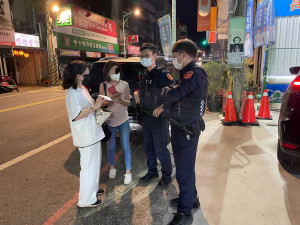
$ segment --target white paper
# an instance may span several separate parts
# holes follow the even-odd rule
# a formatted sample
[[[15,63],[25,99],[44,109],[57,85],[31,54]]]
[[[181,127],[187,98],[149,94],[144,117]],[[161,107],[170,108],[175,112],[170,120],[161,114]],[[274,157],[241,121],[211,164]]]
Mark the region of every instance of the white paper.
[[[99,96],[105,99],[105,100],[113,102],[113,101],[110,97],[103,95],[97,95]]]

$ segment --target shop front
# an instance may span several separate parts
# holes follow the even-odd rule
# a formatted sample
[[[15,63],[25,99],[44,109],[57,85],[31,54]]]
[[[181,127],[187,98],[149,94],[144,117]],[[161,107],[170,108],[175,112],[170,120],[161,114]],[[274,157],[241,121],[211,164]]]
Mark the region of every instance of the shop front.
[[[14,58],[15,73],[17,80],[18,84],[35,85],[40,85],[43,78],[47,75],[46,66],[46,56],[44,52],[40,47],[40,42],[38,36],[20,33],[15,33],[15,42],[16,44],[13,51]]]
[[[82,60],[90,63],[97,61],[101,58],[106,57],[106,54],[111,54],[116,56],[119,52],[119,47],[117,39],[116,27],[116,23],[109,19],[85,10],[73,5],[66,5],[56,19],[56,23],[54,25],[54,44],[56,48],[56,53],[58,56],[58,60],[60,73],[62,73],[64,66],[75,60]]]
[[[15,46],[15,40],[14,35],[15,35],[13,30],[7,29],[0,29],[0,75],[10,75],[8,74],[15,72],[11,69],[13,69],[11,66],[11,60],[13,56],[13,46]]]

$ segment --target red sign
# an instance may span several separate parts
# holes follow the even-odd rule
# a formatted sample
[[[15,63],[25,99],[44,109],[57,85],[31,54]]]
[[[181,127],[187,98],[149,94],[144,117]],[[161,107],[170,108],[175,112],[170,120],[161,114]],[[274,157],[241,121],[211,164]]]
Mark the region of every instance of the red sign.
[[[140,53],[140,47],[136,46],[128,45],[128,54],[137,55],[141,54]]]
[[[127,40],[128,38],[128,43],[137,43],[138,41],[138,35],[128,35]]]
[[[116,27],[116,23],[113,21],[106,18],[83,9],[76,6],[72,6],[72,10],[74,18],[74,25],[75,27],[106,35],[113,37],[117,37]]]
[[[7,46],[15,46],[15,39],[14,32],[13,30],[1,29],[0,30],[0,45]]]
[[[217,37],[216,31],[211,31],[209,35],[208,43],[216,43]]]

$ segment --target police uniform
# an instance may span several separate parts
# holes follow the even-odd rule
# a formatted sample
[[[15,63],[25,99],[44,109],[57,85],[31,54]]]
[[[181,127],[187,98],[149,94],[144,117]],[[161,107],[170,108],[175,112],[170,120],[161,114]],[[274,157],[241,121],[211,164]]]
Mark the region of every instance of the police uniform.
[[[164,93],[164,101],[171,104],[171,117],[193,132],[193,135],[190,135],[183,130],[171,124],[171,140],[174,157],[176,168],[176,177],[180,190],[177,211],[184,214],[189,215],[193,207],[193,204],[197,194],[195,183],[195,164],[198,142],[201,131],[205,130],[205,125],[202,119],[205,109],[205,102],[207,94],[208,81],[206,72],[195,63],[193,60],[180,71],[180,83],[174,88]]]
[[[149,73],[146,69],[141,76],[140,87],[140,107],[149,113],[144,113],[142,122],[143,126],[143,135],[145,152],[147,157],[147,161],[148,173],[152,175],[157,174],[157,158],[161,161],[162,178],[167,178],[167,179],[171,178],[172,170],[172,165],[169,150],[168,151],[167,146],[169,139],[169,127],[167,119],[156,118],[152,116],[152,114],[155,108],[162,104],[162,100],[161,93],[163,87],[172,85],[174,82],[172,76],[166,71],[161,68],[155,67]]]

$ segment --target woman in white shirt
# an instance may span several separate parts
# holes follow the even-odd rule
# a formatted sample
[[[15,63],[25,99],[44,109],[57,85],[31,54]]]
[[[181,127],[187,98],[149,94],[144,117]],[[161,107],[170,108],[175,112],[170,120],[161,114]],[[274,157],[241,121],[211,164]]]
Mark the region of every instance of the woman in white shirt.
[[[66,66],[63,72],[63,81],[62,86],[65,91],[66,89],[66,105],[72,134],[73,144],[80,150],[80,164],[81,168],[80,175],[80,185],[78,205],[80,207],[96,207],[102,202],[96,198],[105,192],[101,189],[99,189],[99,179],[101,163],[101,145],[100,141],[105,137],[101,126],[97,126],[94,113],[99,110],[103,101],[100,96],[95,102],[87,90],[82,84],[84,77],[89,75],[89,70],[85,62],[76,60]]]
[[[106,86],[106,92],[105,92],[103,83],[100,85],[99,92],[101,95],[105,95],[105,93],[115,101],[108,104],[108,107],[112,112],[111,116],[106,120],[106,123],[112,134],[112,135],[107,144],[108,159],[110,164],[109,177],[111,179],[115,179],[117,170],[114,166],[115,153],[116,143],[116,136],[117,130],[119,131],[122,148],[124,152],[126,171],[124,180],[124,184],[128,184],[132,181],[131,168],[131,151],[129,142],[130,130],[129,120],[127,108],[130,104],[130,92],[128,83],[124,81],[120,80],[120,67],[118,63],[113,61],[108,61],[105,65],[103,69],[103,74]]]

